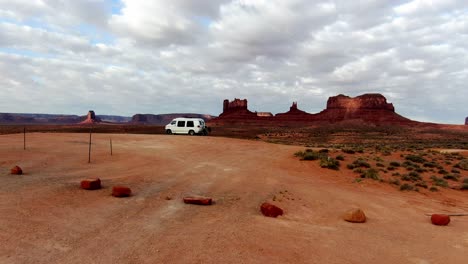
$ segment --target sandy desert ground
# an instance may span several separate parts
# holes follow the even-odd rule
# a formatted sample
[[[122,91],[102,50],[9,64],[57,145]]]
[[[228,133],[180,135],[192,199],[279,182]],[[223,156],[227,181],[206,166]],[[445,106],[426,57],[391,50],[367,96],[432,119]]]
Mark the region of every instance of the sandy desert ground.
[[[316,162],[299,161],[292,153],[304,148],[255,141],[224,138],[156,135],[123,135],[93,134],[92,163],[88,164],[88,134],[75,134],[29,133],[27,150],[23,150],[22,134],[0,136],[0,263],[351,263],[468,263],[468,217],[452,217],[452,222],[446,227],[433,226],[425,213],[438,212],[468,212],[468,193],[449,189],[434,193],[401,192],[389,185],[371,181],[357,184],[347,170],[333,171],[320,168]],[[341,220],[342,213],[353,207],[361,207],[368,217],[368,223],[354,224]],[[260,203],[272,200],[274,196],[276,204],[285,210],[285,214],[277,218],[265,218],[259,211]],[[215,204],[211,206],[185,205],[181,199],[187,195],[203,195],[213,197]],[[88,192],[79,188],[80,180],[92,177],[101,177],[104,189]],[[115,198],[110,195],[113,185],[125,185],[132,188],[134,195],[129,198]],[[26,175],[10,175],[9,171],[15,164],[22,167]],[[114,156],[109,155],[109,140],[112,136]]]

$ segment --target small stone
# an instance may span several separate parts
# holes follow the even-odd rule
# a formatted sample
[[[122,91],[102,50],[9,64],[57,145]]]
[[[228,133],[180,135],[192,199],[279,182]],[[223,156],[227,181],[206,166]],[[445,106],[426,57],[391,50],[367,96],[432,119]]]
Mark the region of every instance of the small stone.
[[[121,186],[114,186],[112,190],[112,196],[117,197],[129,197],[131,194],[131,189],[127,187]]]
[[[431,220],[432,224],[436,225],[440,225],[444,226],[449,224],[450,222],[450,216],[443,214],[434,214],[431,216]]]
[[[96,190],[101,188],[101,182],[99,178],[95,178],[97,179],[86,179],[81,181],[81,185],[80,183],[82,189],[91,190]]]
[[[11,174],[18,175],[24,174],[23,173],[22,169],[18,166],[16,166],[11,169]]]
[[[272,204],[266,202],[261,205],[260,209],[263,215],[269,217],[276,217],[280,215],[283,215],[283,210],[280,208]]]
[[[212,198],[206,197],[184,197],[183,199],[184,203],[188,204],[205,205],[211,205],[212,203]]]
[[[366,222],[366,217],[364,213],[361,209],[350,209],[343,215],[343,219],[346,221],[354,223],[362,223]]]

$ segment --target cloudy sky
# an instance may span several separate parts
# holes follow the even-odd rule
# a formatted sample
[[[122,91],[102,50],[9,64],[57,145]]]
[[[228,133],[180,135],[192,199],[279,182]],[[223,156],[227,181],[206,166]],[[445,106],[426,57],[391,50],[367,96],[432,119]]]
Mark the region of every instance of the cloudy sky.
[[[82,114],[93,108],[97,114],[131,115],[138,113],[197,112],[217,115],[222,111],[222,99],[248,98],[251,111],[286,112],[293,101],[298,101],[299,108],[312,113],[320,112],[325,106],[327,98],[340,93],[355,96],[365,93],[382,93],[394,105],[398,113],[416,120],[460,124],[468,114],[468,0],[346,0],[324,1],[302,0],[72,0],[0,0],[0,112],[20,112]]]

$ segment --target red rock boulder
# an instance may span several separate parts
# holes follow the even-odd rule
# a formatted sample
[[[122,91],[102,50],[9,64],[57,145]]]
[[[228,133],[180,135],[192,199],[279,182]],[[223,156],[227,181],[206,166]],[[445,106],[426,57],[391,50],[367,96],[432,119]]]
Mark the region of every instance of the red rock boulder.
[[[82,189],[91,190],[96,190],[101,188],[101,182],[99,178],[95,178],[97,179],[86,179],[81,181],[81,187]]]
[[[188,204],[205,205],[211,205],[212,203],[212,198],[206,197],[184,197],[183,199],[184,203]]]
[[[354,223],[362,223],[366,222],[366,217],[364,213],[361,209],[350,209],[343,215],[343,219],[346,221]]]
[[[260,209],[263,215],[269,217],[276,217],[280,215],[283,215],[283,210],[280,208],[272,204],[266,202],[261,205]]]
[[[431,220],[432,224],[436,225],[440,225],[444,226],[449,224],[450,222],[450,216],[443,214],[434,214],[431,216]]]
[[[112,190],[112,196],[117,197],[127,197],[131,196],[131,189],[127,187],[121,186],[114,186]]]
[[[11,169],[11,174],[15,175],[19,175],[23,174],[23,173],[22,169],[18,166],[16,166]]]

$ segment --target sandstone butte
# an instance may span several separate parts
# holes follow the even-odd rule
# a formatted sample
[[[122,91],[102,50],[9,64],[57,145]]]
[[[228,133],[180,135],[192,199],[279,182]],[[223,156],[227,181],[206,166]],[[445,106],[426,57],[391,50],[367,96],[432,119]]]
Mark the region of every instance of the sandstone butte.
[[[86,119],[78,124],[92,124],[99,123],[102,121],[94,114],[96,113],[92,110],[90,110],[87,115]]]
[[[265,112],[253,112],[248,109],[248,104],[247,99],[235,99],[232,101],[224,100],[223,105],[223,112],[217,117],[210,122],[217,123],[244,122],[263,122],[267,123],[272,122],[274,123],[279,122],[323,122],[334,123],[349,120],[360,120],[366,123],[410,124],[417,123],[396,113],[393,104],[387,102],[386,98],[380,94],[366,94],[355,97],[351,97],[340,94],[329,98],[325,110],[315,114],[308,113],[298,108],[297,102],[293,102],[288,112],[273,115],[266,115]]]
[[[465,125],[468,125],[468,117],[466,117],[465,121]]]

